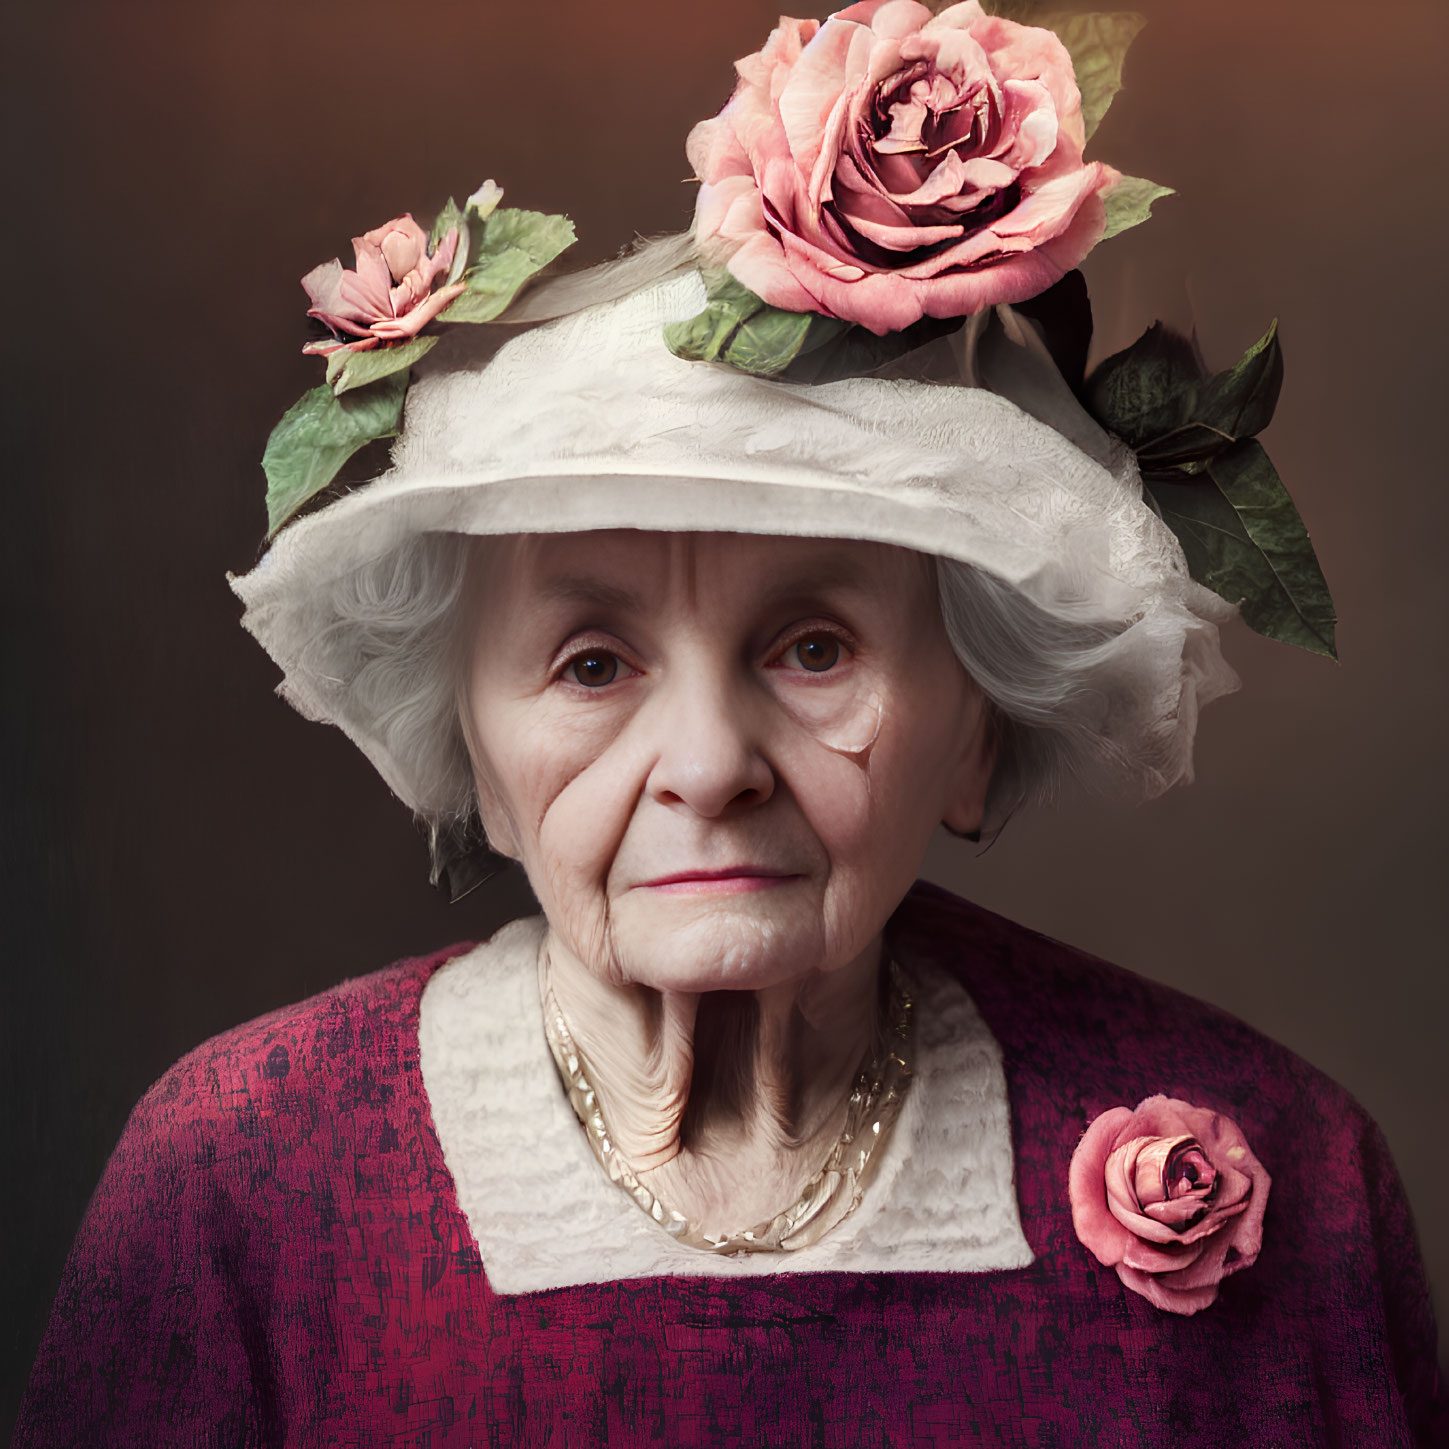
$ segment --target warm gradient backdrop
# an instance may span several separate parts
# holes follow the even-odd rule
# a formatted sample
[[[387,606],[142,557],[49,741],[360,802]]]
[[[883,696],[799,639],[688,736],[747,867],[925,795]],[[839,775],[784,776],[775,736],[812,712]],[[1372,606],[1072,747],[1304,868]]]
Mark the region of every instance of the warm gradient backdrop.
[[[313,380],[297,278],[361,231],[406,208],[424,216],[493,175],[515,203],[573,214],[586,261],[689,219],[683,137],[729,93],[731,59],[764,41],[776,0],[385,4],[375,0],[78,0],[32,3],[7,8],[3,95],[9,219],[5,228],[4,739],[7,1172],[1,1429],[10,1418],[79,1215],[132,1102],[177,1055],[220,1029],[406,954],[486,932],[527,899],[516,880],[451,912],[426,886],[423,850],[405,814],[339,734],[304,722],[271,696],[275,669],[239,628],[223,573],[251,565],[264,523],[259,455],[273,421]],[[1180,189],[1152,224],[1103,248],[1089,264],[1102,342],[1119,347],[1156,316],[1196,316],[1210,360],[1223,365],[1279,316],[1289,372],[1270,451],[1301,503],[1341,610],[1342,667],[1265,644],[1238,626],[1226,642],[1246,689],[1206,715],[1196,785],[1139,812],[1084,802],[1015,822],[987,856],[945,841],[929,861],[934,877],[1008,914],[1228,1007],[1343,1081],[1380,1118],[1403,1169],[1442,1306],[1449,1283],[1444,837],[1445,605],[1449,510],[1444,464],[1446,39],[1444,0],[1142,0],[1151,20],[1092,154]],[[1286,1232],[1314,1203],[1279,1202],[1268,1230]]]

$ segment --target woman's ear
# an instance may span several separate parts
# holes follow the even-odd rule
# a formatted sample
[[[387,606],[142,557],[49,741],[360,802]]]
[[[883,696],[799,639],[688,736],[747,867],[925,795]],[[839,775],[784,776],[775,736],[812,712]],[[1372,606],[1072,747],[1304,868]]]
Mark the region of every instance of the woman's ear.
[[[964,723],[964,743],[950,782],[942,816],[942,824],[954,834],[970,837],[978,836],[984,822],[987,797],[996,760],[996,737],[995,718],[992,706],[973,684],[970,693],[970,703]]]

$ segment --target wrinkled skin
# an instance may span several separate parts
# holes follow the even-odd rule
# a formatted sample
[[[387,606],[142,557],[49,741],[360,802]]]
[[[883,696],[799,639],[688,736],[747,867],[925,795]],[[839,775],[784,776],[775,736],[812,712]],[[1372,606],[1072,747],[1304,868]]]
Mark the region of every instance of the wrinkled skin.
[[[735,1228],[782,1210],[827,1154],[840,1128],[848,1084],[873,1038],[883,924],[910,887],[937,823],[967,832],[979,826],[991,763],[983,703],[951,651],[940,618],[931,561],[907,551],[859,541],[625,532],[494,539],[477,544],[468,598],[476,628],[461,704],[486,829],[495,848],[522,861],[548,920],[547,978],[584,1053],[619,1150],[662,1198],[692,1217]]]

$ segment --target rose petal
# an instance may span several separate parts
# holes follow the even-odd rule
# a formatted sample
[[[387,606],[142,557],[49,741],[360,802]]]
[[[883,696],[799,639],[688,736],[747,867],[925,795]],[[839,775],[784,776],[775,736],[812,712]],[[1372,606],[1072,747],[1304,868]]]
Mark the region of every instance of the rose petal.
[[[829,19],[805,46],[788,73],[775,106],[790,154],[803,175],[811,172],[821,152],[828,117],[839,101],[847,82],[848,63],[853,46],[868,45],[868,34],[849,24],[841,24],[838,15]]]
[[[1170,1226],[1157,1222],[1143,1214],[1135,1186],[1137,1161],[1143,1150],[1151,1148],[1162,1139],[1150,1137],[1135,1137],[1119,1145],[1110,1155],[1104,1167],[1104,1176],[1109,1210],[1136,1238],[1161,1244],[1176,1243],[1180,1236]]]
[[[400,282],[415,269],[422,250],[420,243],[414,238],[397,231],[387,233],[378,246],[395,282]]]
[[[1168,1195],[1167,1169],[1170,1159],[1188,1143],[1196,1143],[1189,1133],[1173,1137],[1159,1137],[1144,1139],[1143,1144],[1135,1154],[1132,1169],[1132,1189],[1137,1203],[1144,1208],[1161,1203]]]
[[[355,323],[349,313],[327,313],[316,307],[308,310],[307,315],[321,321],[337,333],[345,333],[359,337],[369,335],[371,324],[370,318]]]
[[[753,173],[749,159],[738,139],[733,127],[724,116],[697,123],[689,133],[686,142],[686,155],[697,177],[707,185],[718,182],[727,176],[737,174],[747,175],[753,182]]]
[[[913,207],[939,204],[964,195],[975,206],[988,194],[1010,186],[1016,180],[1016,174],[1011,168],[991,158],[977,157],[964,160],[953,152],[944,157],[928,179],[913,193],[892,197],[899,205]]]
[[[389,293],[392,285],[391,273],[377,243],[371,240],[370,235],[353,239],[357,270],[344,272],[340,285],[344,298],[370,318],[387,314]]]
[[[1131,1109],[1119,1107],[1099,1115],[1089,1127],[1073,1153],[1069,1170],[1068,1191],[1074,1227],[1080,1240],[1107,1266],[1120,1261],[1131,1240],[1131,1235],[1113,1216],[1107,1207],[1104,1173],[1105,1162],[1115,1146],[1118,1134],[1132,1122]]]
[[[337,258],[314,268],[301,278],[301,285],[308,295],[314,308],[334,313],[342,312],[345,305],[340,297],[339,286],[344,269]]]
[[[426,251],[427,235],[409,213],[393,219],[382,226],[366,233],[361,240],[378,253],[389,268],[389,284],[396,284],[413,269]]]
[[[1140,1272],[1120,1264],[1117,1268],[1118,1276],[1124,1285],[1145,1298],[1158,1309],[1184,1315],[1191,1315],[1208,1307],[1216,1300],[1218,1290],[1216,1285],[1185,1290],[1174,1288],[1155,1275]]]
[[[1081,114],[1081,99],[1069,53],[1058,36],[1050,29],[1017,25],[997,17],[983,17],[980,23],[972,27],[972,33],[987,52],[987,64],[994,75],[1010,77],[1028,77],[1040,80],[1050,91],[1056,111],[1058,124],[1058,146],[1072,150],[1079,161],[1085,142],[1085,129]]]
[[[1002,143],[995,152],[1000,162],[1015,172],[1040,166],[1057,147],[1059,125],[1055,106],[1049,89],[1037,81],[1007,80],[1003,85]]]
[[[910,220],[908,213],[895,199],[884,193],[878,184],[862,170],[853,155],[842,155],[836,170],[834,190],[838,208],[853,217],[869,218],[880,224],[908,225]]]
[[[466,289],[466,283],[459,282],[434,291],[405,315],[380,321],[372,327],[374,335],[384,341],[395,341],[414,336]]]
[[[888,0],[883,4],[873,9],[868,22],[876,37],[886,41],[897,40],[917,33],[932,20],[930,9],[914,0]],[[862,5],[853,9],[865,9]]]
[[[440,240],[432,256],[432,274],[434,278],[445,275],[451,270],[460,239],[460,231],[458,226],[454,224]]]
[[[1198,1251],[1178,1268],[1159,1275],[1169,1287],[1189,1289],[1215,1285],[1224,1275],[1224,1262],[1230,1245],[1224,1233],[1204,1242]],[[1141,1264],[1129,1261],[1128,1266],[1140,1269]]]
[[[790,266],[786,254],[780,245],[766,234],[759,234],[735,252],[729,263],[730,272],[745,286],[771,305],[787,311],[804,312],[821,310],[823,303],[817,293],[809,289]]]

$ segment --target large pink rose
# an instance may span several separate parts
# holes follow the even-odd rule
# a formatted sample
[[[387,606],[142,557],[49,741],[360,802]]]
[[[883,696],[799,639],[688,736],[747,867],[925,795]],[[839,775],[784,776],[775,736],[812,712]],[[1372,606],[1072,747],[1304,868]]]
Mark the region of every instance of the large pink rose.
[[[1221,1279],[1253,1264],[1261,1247],[1263,1221],[1271,1179],[1249,1148],[1239,1127],[1221,1114],[1161,1095],[1144,1100],[1135,1111],[1120,1106],[1101,1115],[1090,1126],[1070,1161],[1069,1194],[1078,1239],[1105,1265],[1114,1267],[1123,1283],[1162,1310],[1192,1315],[1215,1300]]]
[[[700,249],[768,303],[787,310],[823,312],[885,334],[928,316],[949,319],[1038,295],[1079,264],[1104,233],[1104,195],[1120,177],[1112,168],[1083,161],[1084,125],[1071,59],[1054,32],[986,15],[976,0],[952,6],[937,16],[914,0],[862,0],[823,22],[784,18],[760,52],[738,63],[738,89],[721,114],[694,127],[687,152],[702,185],[696,212]]]
[[[345,347],[358,352],[413,337],[466,289],[462,281],[446,283],[454,262],[460,237],[458,227],[451,228],[430,254],[426,234],[408,213],[353,240],[357,269],[345,270],[337,259],[314,268],[301,281],[313,304],[307,315],[320,319],[340,337],[343,333],[358,340],[313,342],[303,351],[326,355]]]

